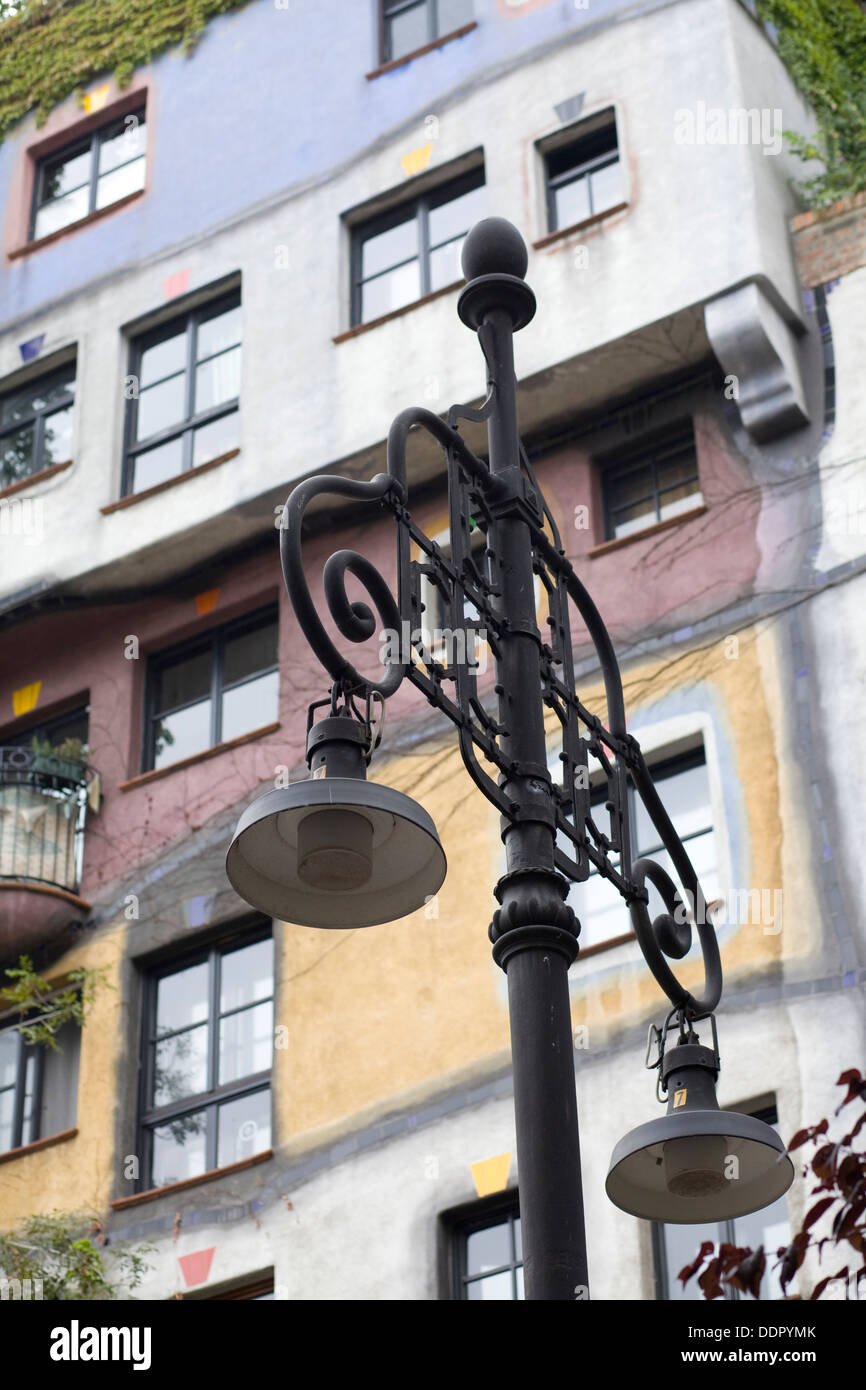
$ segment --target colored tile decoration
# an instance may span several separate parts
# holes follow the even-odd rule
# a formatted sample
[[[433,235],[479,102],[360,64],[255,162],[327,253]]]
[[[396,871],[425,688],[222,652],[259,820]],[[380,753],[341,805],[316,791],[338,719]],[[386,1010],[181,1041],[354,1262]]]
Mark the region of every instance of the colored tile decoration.
[[[97,112],[103,109],[106,104],[110,90],[110,84],[106,84],[85,95],[82,102],[84,108],[89,114]]]
[[[163,291],[165,300],[170,300],[177,297],[186,291],[191,273],[190,268],[185,268],[166,278],[163,282]]]
[[[36,358],[41,351],[44,341],[45,335],[44,333],[19,345],[19,350],[22,361],[27,362]]]
[[[556,115],[561,124],[568,124],[578,119],[584,104],[585,93],[583,92],[554,105]]]
[[[215,1252],[215,1247],[209,1248],[178,1257],[185,1284],[189,1287],[199,1285],[207,1281]]]
[[[221,591],[218,587],[213,589],[203,592],[195,596],[195,604],[196,610],[199,616],[203,616],[213,611],[216,607],[218,603]]]
[[[416,149],[401,157],[401,165],[407,177],[417,174],[427,168],[432,154],[433,143],[431,142]]]
[[[504,1190],[507,1185],[511,1161],[511,1151],[474,1163],[470,1165],[477,1194],[479,1198]]]
[[[41,680],[23,687],[13,692],[12,700],[14,716],[18,717],[30,712],[36,707],[41,689]]]

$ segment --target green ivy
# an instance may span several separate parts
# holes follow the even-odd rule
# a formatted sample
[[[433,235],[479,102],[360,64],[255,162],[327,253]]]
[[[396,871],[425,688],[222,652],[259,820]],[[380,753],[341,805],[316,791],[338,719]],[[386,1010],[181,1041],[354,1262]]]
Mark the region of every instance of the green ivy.
[[[802,181],[797,188],[810,207],[818,207],[866,190],[866,15],[858,0],[756,0],[759,18],[777,29],[779,54],[816,116],[817,132],[811,140],[794,131],[784,131],[791,150],[804,161],[818,160],[824,165],[823,172]]]
[[[150,1266],[143,1256],[154,1249],[150,1244],[140,1245],[135,1249],[122,1241],[105,1251],[106,1240],[100,1219],[86,1213],[64,1213],[55,1211],[49,1214],[38,1214],[23,1219],[15,1230],[0,1235],[0,1278],[31,1282],[31,1295],[47,1300],[86,1301],[130,1298]],[[41,1288],[32,1282],[41,1280]]]
[[[34,108],[40,126],[57,104],[74,94],[80,99],[94,79],[112,74],[120,87],[128,85],[136,68],[148,64],[166,49],[180,45],[185,54],[190,54],[208,21],[217,15],[242,8],[249,0],[22,0],[18,3],[0,0],[0,140]]]
[[[20,956],[17,967],[8,967],[4,973],[8,984],[0,984],[0,1010],[14,1009],[22,1020],[18,1028],[27,1044],[46,1046],[56,1051],[61,1050],[54,1036],[66,1023],[73,1022],[82,1028],[100,988],[113,988],[105,979],[106,967],[77,969],[68,974],[66,987],[60,991],[53,990],[49,982],[36,972],[29,957]],[[37,1014],[28,1024],[27,1016]]]

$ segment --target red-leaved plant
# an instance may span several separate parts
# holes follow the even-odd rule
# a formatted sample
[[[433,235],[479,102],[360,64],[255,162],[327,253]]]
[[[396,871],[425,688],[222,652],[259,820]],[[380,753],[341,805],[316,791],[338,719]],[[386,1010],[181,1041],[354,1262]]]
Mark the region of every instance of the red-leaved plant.
[[[860,1280],[866,1278],[866,1152],[853,1143],[866,1124],[866,1081],[856,1069],[844,1071],[836,1084],[847,1087],[847,1093],[834,1114],[838,1115],[852,1101],[859,1100],[865,1109],[850,1131],[837,1143],[821,1142],[830,1127],[827,1119],[796,1132],[787,1148],[790,1154],[808,1142],[817,1148],[810,1165],[803,1168],[804,1178],[810,1171],[818,1181],[811,1194],[819,1196],[790,1245],[776,1250],[780,1282],[785,1298],[798,1299],[800,1295],[786,1293],[810,1248],[817,1249],[820,1262],[825,1245],[850,1247],[861,1258],[820,1279],[809,1296],[811,1301],[819,1299],[829,1285],[841,1280],[847,1293],[851,1279],[859,1297]],[[720,1243],[717,1254],[714,1242],[703,1242],[695,1260],[678,1273],[683,1286],[700,1271],[698,1282],[707,1300],[723,1297],[725,1284],[758,1299],[767,1259],[762,1245],[757,1250]],[[817,1240],[811,1228],[836,1205],[830,1235]]]

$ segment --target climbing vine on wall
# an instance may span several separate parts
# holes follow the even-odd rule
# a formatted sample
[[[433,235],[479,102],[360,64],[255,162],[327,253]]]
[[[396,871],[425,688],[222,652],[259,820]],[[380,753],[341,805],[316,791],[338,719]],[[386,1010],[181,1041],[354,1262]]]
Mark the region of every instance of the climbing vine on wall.
[[[797,132],[785,132],[790,147],[803,161],[821,160],[825,170],[802,181],[798,188],[810,206],[819,207],[866,189],[866,14],[859,0],[756,0],[759,18],[776,27],[780,56],[815,114],[817,130],[812,140]]]
[[[75,94],[80,96],[95,79],[113,74],[119,86],[127,86],[136,68],[149,63],[161,52],[178,45],[189,55],[210,19],[217,15],[242,8],[250,0],[19,0],[0,0],[0,139],[34,108],[40,125],[55,105]]]

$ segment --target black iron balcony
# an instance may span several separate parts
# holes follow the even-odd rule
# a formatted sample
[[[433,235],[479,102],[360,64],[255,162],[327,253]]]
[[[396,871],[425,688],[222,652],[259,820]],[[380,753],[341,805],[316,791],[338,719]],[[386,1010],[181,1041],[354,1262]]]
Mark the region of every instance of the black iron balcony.
[[[90,908],[78,895],[82,865],[86,814],[94,789],[94,771],[85,765],[27,747],[0,747],[0,960],[4,961],[45,948],[81,921]]]

